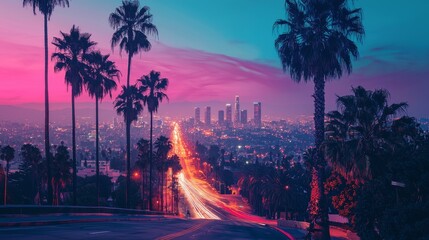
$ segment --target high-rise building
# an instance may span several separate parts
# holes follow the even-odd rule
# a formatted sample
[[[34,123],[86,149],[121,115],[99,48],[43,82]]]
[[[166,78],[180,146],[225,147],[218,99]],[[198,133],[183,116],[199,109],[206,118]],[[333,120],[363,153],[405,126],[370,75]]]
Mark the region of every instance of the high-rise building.
[[[211,124],[211,107],[207,106],[205,110],[205,125],[210,126]]]
[[[218,123],[219,125],[223,125],[225,121],[224,115],[224,111],[223,110],[219,110],[218,113]]]
[[[240,119],[242,124],[244,125],[247,124],[248,120],[247,119],[247,110],[241,110],[241,119]]]
[[[261,127],[262,123],[261,106],[261,102],[254,102],[254,122],[256,127]]]
[[[200,115],[200,109],[199,107],[195,107],[195,124],[197,125],[201,122]]]
[[[239,97],[237,94],[235,97],[234,115],[234,123],[236,124],[240,122],[240,108]]]
[[[226,124],[229,125],[232,123],[232,108],[231,104],[226,104]]]

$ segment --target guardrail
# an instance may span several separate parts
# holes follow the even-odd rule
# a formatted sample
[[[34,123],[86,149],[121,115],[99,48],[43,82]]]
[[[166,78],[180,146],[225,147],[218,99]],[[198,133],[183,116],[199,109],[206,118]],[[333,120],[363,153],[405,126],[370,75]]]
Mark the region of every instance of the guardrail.
[[[74,213],[99,213],[122,214],[147,215],[172,215],[171,213],[167,213],[158,211],[138,210],[134,209],[114,208],[110,207],[99,207],[77,206],[51,206],[41,205],[43,206],[35,205],[8,205],[6,206],[0,206],[0,215],[40,215],[45,214]]]

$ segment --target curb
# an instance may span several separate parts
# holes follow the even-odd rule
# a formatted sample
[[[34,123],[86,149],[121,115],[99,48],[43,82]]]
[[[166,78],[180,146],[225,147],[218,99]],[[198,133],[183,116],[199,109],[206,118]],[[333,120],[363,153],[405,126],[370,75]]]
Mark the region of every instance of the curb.
[[[59,225],[66,224],[87,223],[108,222],[132,221],[153,221],[162,219],[166,218],[162,218],[158,217],[159,218],[107,218],[73,219],[57,220],[37,221],[33,221],[11,222],[6,222],[0,223],[0,228],[5,227],[18,227],[39,226]]]

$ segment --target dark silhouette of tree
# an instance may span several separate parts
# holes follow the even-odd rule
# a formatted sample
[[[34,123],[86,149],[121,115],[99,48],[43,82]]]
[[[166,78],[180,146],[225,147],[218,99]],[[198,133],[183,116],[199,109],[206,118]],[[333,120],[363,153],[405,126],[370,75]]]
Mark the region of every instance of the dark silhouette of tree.
[[[45,68],[44,69],[44,80],[45,114],[45,120],[44,124],[45,130],[45,153],[47,161],[47,173],[50,179],[51,173],[50,165],[51,161],[50,156],[49,123],[49,105],[48,82],[48,26],[48,22],[56,6],[67,7],[69,6],[69,0],[23,0],[23,5],[24,7],[28,5],[33,8],[33,13],[36,14],[36,8],[43,14],[44,18],[44,52],[45,56],[44,61]],[[52,204],[53,191],[52,186],[48,185],[48,204]]]
[[[71,170],[72,162],[71,164],[70,158],[69,151],[62,141],[61,144],[55,148],[55,154],[53,160],[52,166],[54,173],[51,180],[54,187],[54,202],[53,200],[54,205],[60,205],[60,194],[61,190],[65,188],[67,184],[71,182],[72,177]]]
[[[165,171],[168,163],[167,162],[167,157],[169,152],[172,148],[172,144],[168,137],[162,136],[160,136],[155,142],[156,153],[156,157],[158,161],[157,163],[159,172],[161,176],[160,187],[161,212],[162,211],[164,211],[164,183]]]
[[[389,94],[386,90],[380,89],[373,91],[367,90],[360,86],[352,89],[353,95],[339,96],[337,100],[339,111],[333,111],[328,113],[328,123],[326,127],[327,133],[327,138],[325,142],[327,155],[328,159],[335,171],[348,180],[354,179],[363,182],[381,174],[386,164],[383,158],[379,158],[381,150],[388,151],[393,151],[389,138],[389,132],[394,118],[404,111],[407,106],[405,102],[388,105]]]
[[[19,171],[20,175],[19,180],[22,187],[25,187],[25,194],[18,197],[27,199],[23,201],[28,203],[32,203],[40,205],[41,203],[40,184],[44,174],[46,178],[47,168],[42,161],[42,155],[39,148],[37,146],[29,144],[24,144],[21,148],[21,155],[22,161],[19,167]],[[46,184],[48,185],[51,181],[47,179]]]
[[[109,60],[109,55],[102,55],[100,51],[96,51],[85,55],[84,57],[87,62],[89,66],[89,70],[87,76],[86,83],[86,87],[88,92],[90,96],[95,98],[96,106],[96,171],[96,175],[97,203],[99,203],[99,193],[100,187],[99,174],[99,103],[107,94],[111,99],[112,95],[112,91],[116,89],[117,85],[115,79],[119,79],[120,72],[116,67],[115,63]]]
[[[96,43],[90,40],[91,35],[87,33],[81,33],[79,29],[73,25],[69,33],[60,32],[63,38],[54,37],[52,44],[56,46],[57,52],[52,54],[52,60],[56,61],[54,68],[55,72],[65,70],[65,80],[66,84],[71,86],[72,117],[72,150],[73,172],[73,205],[76,205],[76,183],[77,179],[76,158],[76,137],[75,133],[76,129],[75,114],[75,98],[81,94],[84,86],[86,71],[88,68],[84,60],[84,55],[87,54]]]
[[[129,207],[129,198],[128,198],[130,191],[130,156],[130,149],[131,145],[130,140],[131,136],[130,133],[131,123],[137,120],[139,114],[143,111],[143,107],[142,103],[143,101],[143,97],[138,89],[135,85],[131,85],[130,87],[122,86],[122,91],[117,97],[114,102],[114,106],[118,115],[123,115],[126,126],[126,149],[127,173],[125,197],[125,202],[126,207]]]
[[[171,174],[171,184],[169,187],[171,190],[171,212],[174,213],[175,213],[174,209],[175,203],[175,196],[178,192],[177,193],[178,189],[176,181],[177,177],[176,176],[182,169],[182,167],[180,163],[180,157],[175,154],[167,158],[167,168],[171,168],[172,169]]]
[[[300,82],[301,80],[314,82],[314,98],[315,112],[314,116],[315,130],[315,146],[318,152],[315,156],[317,164],[318,184],[318,198],[312,196],[311,200],[318,203],[318,214],[313,216],[322,229],[320,233],[314,232],[313,236],[318,239],[330,239],[327,206],[323,188],[325,161],[321,146],[324,139],[325,90],[325,81],[341,77],[344,70],[350,73],[352,69],[352,57],[358,58],[358,48],[351,38],[361,39],[364,34],[364,30],[361,20],[361,9],[350,9],[347,0],[332,1],[328,0],[312,0],[306,1],[286,0],[285,5],[288,19],[275,21],[274,28],[284,27],[285,31],[279,35],[274,42],[284,70],[289,72],[293,80]]]
[[[139,1],[130,1],[126,0],[122,1],[122,5],[116,8],[114,12],[109,15],[109,22],[111,26],[115,31],[111,40],[111,45],[112,49],[119,44],[120,52],[123,50],[128,54],[127,88],[130,84],[130,73],[132,57],[142,51],[149,51],[151,48],[151,44],[146,36],[149,35],[157,36],[158,32],[156,26],[152,24],[152,16],[149,12],[149,7],[145,6],[140,9]]]
[[[8,178],[10,165],[10,161],[11,161],[14,159],[15,155],[15,149],[8,145],[6,146],[1,148],[0,157],[1,160],[6,161],[6,170],[4,182],[4,205],[8,204],[7,203],[7,194]]]
[[[137,142],[138,158],[137,162],[136,163],[136,167],[140,170],[141,174],[141,190],[140,188],[141,194],[141,198],[144,208],[147,208],[147,205],[145,205],[145,193],[146,187],[145,189],[146,182],[149,163],[149,153],[150,149],[149,144],[149,140],[144,139],[142,138]]]
[[[160,103],[164,99],[168,100],[168,96],[164,93],[167,89],[169,82],[167,78],[161,78],[160,73],[152,70],[148,75],[144,75],[138,80],[140,84],[139,90],[143,95],[144,102],[147,107],[150,114],[150,157],[149,186],[149,196],[150,200],[149,209],[152,210],[152,182],[153,178],[152,174],[153,166],[153,114],[157,112]]]

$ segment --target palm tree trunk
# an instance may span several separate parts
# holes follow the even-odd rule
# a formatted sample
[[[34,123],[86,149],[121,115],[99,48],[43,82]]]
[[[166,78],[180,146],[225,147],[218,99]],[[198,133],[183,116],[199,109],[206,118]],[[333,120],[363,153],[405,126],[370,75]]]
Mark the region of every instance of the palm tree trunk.
[[[7,205],[7,188],[9,168],[9,163],[7,160],[6,165],[6,172],[5,176],[4,189],[4,205]]]
[[[161,211],[164,211],[164,168],[165,167],[161,166],[161,198],[160,196],[161,204]],[[164,163],[165,162],[160,163],[163,165]],[[163,161],[164,161],[164,159],[160,160]]]
[[[126,159],[127,157],[127,170],[126,189],[126,197],[125,195],[126,203],[126,208],[128,208],[130,207],[129,203],[130,191],[130,132],[131,122],[128,117],[128,119],[126,121],[126,133],[127,137],[126,141],[127,154]],[[129,107],[128,109],[130,109]]]
[[[153,174],[153,141],[152,137],[153,133],[153,114],[154,113],[150,112],[150,160],[149,165],[150,163],[149,176],[149,210],[153,211],[152,199],[153,195],[152,188]]]
[[[321,77],[319,76],[314,79],[315,89],[314,97],[315,111],[314,117],[315,129],[315,146],[317,151],[315,157],[316,166],[315,167],[316,172],[313,176],[317,178],[317,198],[311,199],[316,202],[318,212],[316,216],[311,216],[317,220],[316,223],[321,231],[317,231],[313,233],[315,239],[321,239],[325,240],[330,239],[329,225],[328,218],[328,207],[326,201],[326,197],[324,193],[325,169],[326,164],[323,151],[321,147],[324,140],[324,126],[325,104],[325,80],[323,76]]]
[[[75,114],[75,104],[74,89],[72,85],[72,87],[72,134],[72,154],[73,174],[73,205],[76,205],[77,203],[77,175],[76,156],[76,138],[75,133],[76,129]]]
[[[40,205],[40,189],[39,185],[38,172],[38,168],[36,164],[35,178],[36,188],[36,197],[37,195],[36,201],[38,201],[34,204]]]
[[[96,180],[97,198],[97,206],[101,205],[100,204],[99,196],[100,188],[100,182],[99,163],[99,121],[98,102],[98,98],[97,96],[95,97],[96,103]]]
[[[46,13],[44,15],[44,35],[45,65],[45,70],[44,68],[45,74],[45,149],[47,168],[47,175],[48,179],[50,179],[52,174],[51,171],[51,156],[50,151],[49,128],[49,105],[48,82],[48,17]],[[52,185],[49,181],[48,184],[48,195],[47,197],[48,205],[52,205],[53,191]]]
[[[126,138],[127,144],[127,169],[126,190],[126,195],[125,200],[126,198],[126,208],[130,207],[129,206],[130,185],[130,128],[131,122],[130,117],[131,105],[130,100],[128,94],[126,100],[127,108],[127,112],[126,129],[126,134],[127,140]],[[131,66],[132,54],[130,53],[128,54],[127,85],[127,89],[129,89],[130,81],[130,74]]]

